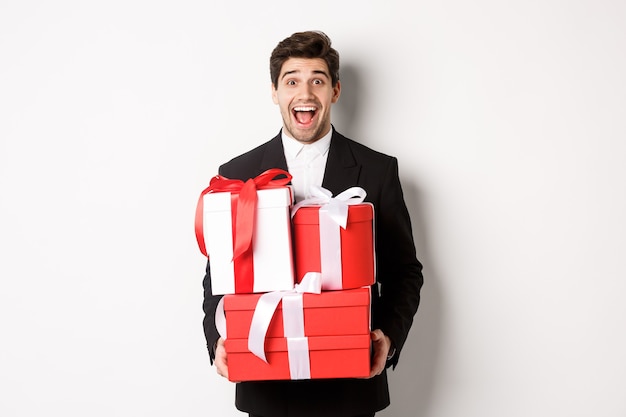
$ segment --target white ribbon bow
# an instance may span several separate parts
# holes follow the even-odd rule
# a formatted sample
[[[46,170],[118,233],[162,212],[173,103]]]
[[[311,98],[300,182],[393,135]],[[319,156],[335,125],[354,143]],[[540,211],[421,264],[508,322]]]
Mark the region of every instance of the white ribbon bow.
[[[264,346],[267,332],[273,316],[280,302],[282,301],[284,336],[287,340],[290,371],[291,379],[310,379],[310,368],[308,339],[304,333],[304,318],[302,294],[307,293],[321,294],[321,275],[317,273],[307,273],[300,284],[296,284],[292,291],[279,291],[264,293],[258,299],[253,315],[248,338],[248,350],[267,363]],[[226,322],[222,298],[219,303],[216,312],[216,326],[221,336],[226,340]]]
[[[315,186],[310,186],[311,197],[308,198],[294,205],[291,211],[292,218],[300,207],[307,206],[311,206],[320,205],[322,208],[335,223],[345,229],[347,224],[348,210],[348,206],[362,203],[366,195],[366,191],[360,187],[350,187],[333,198],[331,192],[323,187]]]
[[[295,285],[294,289],[290,291],[277,291],[265,293],[261,295],[257,303],[253,316],[248,339],[248,349],[258,357],[267,362],[264,349],[264,343],[267,331],[271,320],[281,300],[283,301],[283,313],[284,333],[285,337],[304,337],[304,326],[302,302],[302,295],[305,293],[313,293],[317,294],[321,293],[321,277],[319,273],[307,273],[301,283]]]

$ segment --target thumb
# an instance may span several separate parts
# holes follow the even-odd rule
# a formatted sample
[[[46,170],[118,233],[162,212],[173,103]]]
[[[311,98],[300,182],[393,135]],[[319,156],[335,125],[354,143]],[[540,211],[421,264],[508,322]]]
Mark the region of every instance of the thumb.
[[[378,329],[371,332],[371,340],[375,342],[380,340],[383,337],[380,330],[379,331]]]

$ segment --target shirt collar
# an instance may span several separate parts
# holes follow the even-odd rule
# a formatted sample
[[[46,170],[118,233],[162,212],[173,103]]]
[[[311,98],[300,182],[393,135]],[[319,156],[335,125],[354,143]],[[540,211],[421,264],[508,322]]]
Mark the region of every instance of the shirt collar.
[[[310,144],[305,145],[287,135],[283,129],[281,132],[281,137],[284,150],[285,153],[288,158],[292,159],[296,158],[305,147],[310,147],[316,150],[320,155],[324,155],[328,152],[333,131],[332,126],[327,134],[318,140]]]

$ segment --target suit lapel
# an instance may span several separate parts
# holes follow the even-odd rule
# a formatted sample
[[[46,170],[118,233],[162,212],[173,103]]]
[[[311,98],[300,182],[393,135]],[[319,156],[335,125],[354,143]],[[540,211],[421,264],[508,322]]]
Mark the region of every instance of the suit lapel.
[[[361,168],[354,156],[348,140],[342,135],[333,130],[333,134],[329,150],[322,186],[330,191],[335,195],[350,187],[357,185]],[[272,168],[277,168],[288,170],[281,138],[281,133],[268,142],[266,149],[260,162],[259,173]]]
[[[262,172],[268,169],[277,168],[287,171],[288,169],[283,147],[280,133],[269,142],[261,160],[260,163],[259,171]]]
[[[333,135],[332,137],[322,186],[330,191],[335,195],[350,187],[357,185],[361,167],[355,159],[351,148],[348,141],[345,137],[333,130]]]

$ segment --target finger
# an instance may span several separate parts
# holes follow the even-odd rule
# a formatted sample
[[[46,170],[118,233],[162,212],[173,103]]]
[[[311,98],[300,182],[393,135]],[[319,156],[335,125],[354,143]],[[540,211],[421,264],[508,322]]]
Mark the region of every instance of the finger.
[[[226,364],[222,362],[218,363],[216,363],[217,373],[221,376],[228,379],[228,368]]]
[[[372,359],[372,362],[370,374],[370,378],[377,375],[381,374],[385,366],[386,362],[386,357],[383,353],[380,348],[375,347],[374,351],[374,355]]]
[[[376,357],[372,365],[369,377],[371,378],[373,377],[381,374],[384,368],[384,362],[381,363],[380,357]]]
[[[371,340],[375,342],[379,341],[382,337],[382,332],[378,329],[371,332]]]

